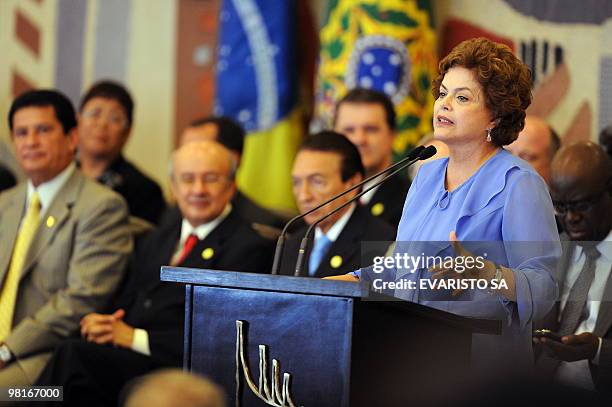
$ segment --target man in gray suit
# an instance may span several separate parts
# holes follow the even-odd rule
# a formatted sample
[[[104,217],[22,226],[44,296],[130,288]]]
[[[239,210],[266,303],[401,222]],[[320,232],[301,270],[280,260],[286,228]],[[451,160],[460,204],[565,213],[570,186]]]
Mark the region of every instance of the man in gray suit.
[[[0,327],[0,386],[28,385],[34,382],[46,363],[54,347],[63,339],[79,331],[79,320],[86,314],[104,309],[118,285],[132,249],[132,240],[128,225],[128,212],[124,200],[117,194],[87,179],[77,170],[73,161],[78,140],[75,112],[69,100],[62,94],[49,90],[25,92],[14,101],[9,112],[9,127],[16,150],[16,156],[28,179],[0,195]]]
[[[573,386],[610,392],[612,388],[612,185],[612,161],[600,146],[591,142],[581,142],[560,149],[552,163],[551,194],[556,212],[570,241],[566,242],[564,253],[560,263],[558,280],[560,291],[559,301],[547,319],[538,325],[557,332],[562,336],[560,341],[546,338],[534,340],[542,346],[545,353],[538,361],[538,366],[545,375],[552,374],[557,381]]]

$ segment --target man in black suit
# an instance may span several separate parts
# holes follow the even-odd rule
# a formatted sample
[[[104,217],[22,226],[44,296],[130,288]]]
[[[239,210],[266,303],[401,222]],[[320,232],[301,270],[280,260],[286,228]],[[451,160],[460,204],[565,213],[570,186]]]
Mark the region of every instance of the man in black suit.
[[[230,152],[234,158],[238,167],[239,167],[242,155],[245,135],[244,129],[237,123],[229,118],[221,116],[209,116],[194,121],[183,131],[180,141],[180,145],[193,141],[211,140],[216,141],[226,147]],[[263,230],[270,233],[274,237],[274,232],[263,226],[281,229],[284,225],[284,219],[259,205],[237,189],[235,195],[232,200],[232,204],[239,214],[246,220],[252,223],[255,228],[259,231]]]
[[[561,342],[545,338],[534,340],[544,352],[537,361],[538,368],[542,373],[568,385],[612,393],[612,182],[612,161],[601,147],[591,142],[581,142],[564,147],[559,150],[552,163],[551,194],[556,212],[570,241],[566,242],[560,264],[558,278],[560,290],[559,301],[545,320],[539,322],[538,326],[558,332],[562,337]]]
[[[304,276],[321,277],[344,274],[359,268],[363,264],[371,264],[374,256],[383,255],[388,245],[382,245],[372,251],[368,250],[367,258],[361,258],[361,242],[372,241],[391,241],[396,237],[392,227],[382,220],[371,215],[366,208],[354,202],[319,224],[315,229],[314,238],[308,253]],[[294,195],[300,212],[304,213],[339,193],[359,183],[363,178],[364,170],[357,148],[343,135],[330,131],[324,131],[309,137],[299,150],[295,160],[292,172]],[[281,274],[293,275],[299,246],[307,228],[303,227],[292,234],[286,243],[281,269]],[[307,224],[311,225],[321,217],[342,205],[359,192],[354,191],[314,212],[304,218]]]
[[[186,267],[256,272],[269,272],[273,243],[261,237],[232,209],[230,201],[235,189],[234,176],[235,167],[228,151],[217,142],[187,143],[173,155],[172,190],[177,199],[178,209],[165,216],[159,227],[141,243],[132,261],[129,281],[110,314],[88,314],[81,322],[82,339],[66,341],[57,349],[39,380],[39,385],[64,385],[64,401],[72,405],[116,405],[120,389],[130,379],[162,366],[180,366],[182,361],[184,306],[184,286],[159,281],[160,266],[171,264]]]
[[[392,101],[383,93],[368,89],[356,88],[348,92],[337,104],[334,119],[334,130],[345,135],[359,150],[365,170],[365,175],[369,177],[390,166],[393,162],[393,142],[395,137],[396,117]],[[371,214],[385,220],[395,228],[398,226],[410,183],[405,173],[400,173],[363,196],[359,201],[367,207]]]

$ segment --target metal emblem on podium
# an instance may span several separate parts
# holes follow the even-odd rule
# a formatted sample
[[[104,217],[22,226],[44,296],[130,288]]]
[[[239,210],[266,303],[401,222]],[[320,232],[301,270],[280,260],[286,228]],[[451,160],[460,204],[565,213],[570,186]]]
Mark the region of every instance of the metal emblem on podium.
[[[268,379],[268,350],[266,345],[259,344],[259,376],[258,383],[252,378],[248,363],[247,347],[245,343],[244,327],[245,321],[236,320],[236,326],[237,330],[236,345],[236,407],[240,407],[240,373],[244,374],[245,381],[249,389],[260,399],[268,405],[276,407],[296,407],[296,403],[293,400],[290,389],[291,373],[283,373],[283,379],[281,385],[280,376],[280,362],[276,359],[272,359],[272,363],[271,388]]]

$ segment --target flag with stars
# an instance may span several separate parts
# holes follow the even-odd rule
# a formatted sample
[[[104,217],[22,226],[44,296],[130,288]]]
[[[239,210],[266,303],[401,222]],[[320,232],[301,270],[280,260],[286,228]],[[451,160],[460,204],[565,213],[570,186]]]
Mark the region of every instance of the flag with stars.
[[[330,2],[327,19],[320,33],[321,47],[316,96],[316,118],[325,126],[331,126],[335,103],[354,87],[370,88],[386,93],[395,104],[398,122],[397,135],[394,146],[395,153],[400,155],[410,147],[416,145],[421,137],[431,132],[433,101],[431,93],[431,83],[437,72],[435,34],[431,21],[431,8],[429,0],[336,0]]]
[[[293,209],[290,173],[293,157],[302,136],[302,119],[297,107],[297,70],[295,52],[296,2],[292,1],[275,2],[264,0],[224,0],[221,7],[214,114],[230,117],[238,121],[248,132],[238,177],[238,182],[243,192],[262,205],[278,209]]]

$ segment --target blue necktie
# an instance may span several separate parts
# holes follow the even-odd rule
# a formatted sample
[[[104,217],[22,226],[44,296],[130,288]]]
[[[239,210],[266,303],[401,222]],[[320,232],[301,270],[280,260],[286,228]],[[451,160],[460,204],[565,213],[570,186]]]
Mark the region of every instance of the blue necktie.
[[[314,276],[316,271],[327,252],[332,242],[327,237],[326,235],[322,235],[321,237],[316,240],[312,251],[309,258],[309,275]]]

